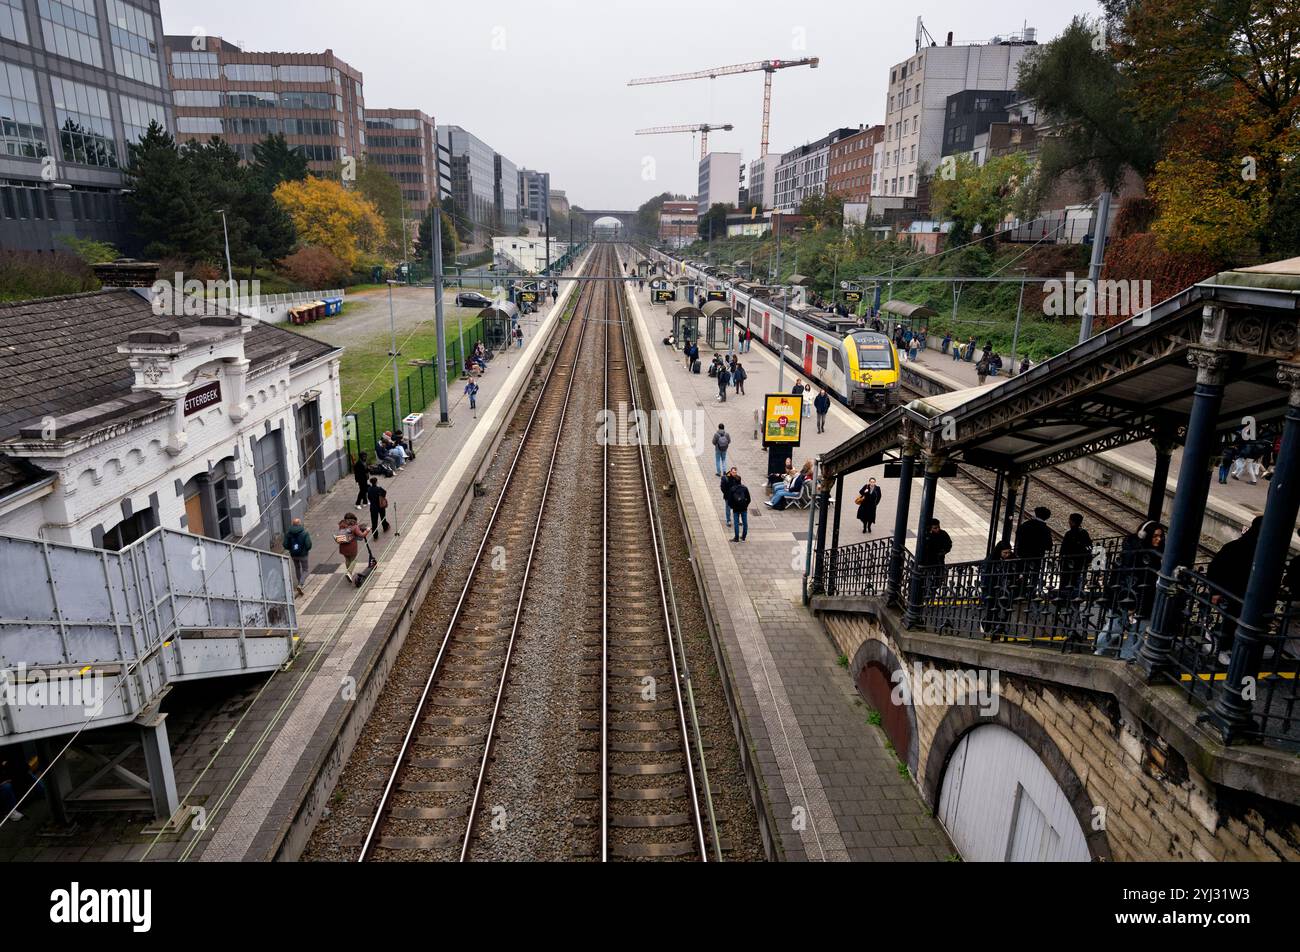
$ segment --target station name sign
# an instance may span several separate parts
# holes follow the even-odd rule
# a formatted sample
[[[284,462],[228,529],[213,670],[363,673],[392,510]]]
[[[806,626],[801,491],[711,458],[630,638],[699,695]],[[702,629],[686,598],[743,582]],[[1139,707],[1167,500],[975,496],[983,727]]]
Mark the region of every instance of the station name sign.
[[[187,393],[184,403],[184,415],[188,416],[200,412],[209,407],[220,403],[222,398],[219,381],[214,381]]]
[[[653,298],[656,303],[664,303],[677,300],[675,291],[666,289],[657,289],[653,291]]]

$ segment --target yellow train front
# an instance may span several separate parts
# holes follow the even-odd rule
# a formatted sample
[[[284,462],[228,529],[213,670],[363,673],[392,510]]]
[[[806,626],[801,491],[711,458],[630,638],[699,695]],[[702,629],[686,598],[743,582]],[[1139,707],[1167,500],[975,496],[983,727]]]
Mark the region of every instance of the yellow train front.
[[[842,394],[848,407],[856,411],[883,413],[898,403],[900,383],[899,355],[890,338],[884,334],[868,330],[850,332],[840,343],[846,375]]]

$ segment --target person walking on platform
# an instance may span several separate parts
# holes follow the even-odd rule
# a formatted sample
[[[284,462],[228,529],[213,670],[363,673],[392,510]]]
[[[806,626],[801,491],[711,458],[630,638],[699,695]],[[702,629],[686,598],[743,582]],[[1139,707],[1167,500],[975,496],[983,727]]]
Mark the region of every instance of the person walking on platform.
[[[821,389],[814,401],[814,408],[816,412],[817,428],[817,433],[824,433],[826,418],[830,408],[831,402],[830,398],[825,389]]]
[[[354,513],[347,513],[338,525],[338,531],[335,536],[339,551],[345,562],[345,576],[350,583],[355,583],[356,563],[359,551],[359,543],[365,540],[369,533],[365,528],[361,526],[357,517]]]
[[[712,444],[715,449],[715,467],[716,475],[721,477],[726,467],[727,454],[731,441],[731,435],[725,431],[725,424],[720,423],[717,430],[712,439]]]
[[[796,381],[791,391],[792,396],[797,399],[800,409],[800,416],[802,420],[804,412],[803,399],[803,395],[805,391],[805,387],[801,381]]]
[[[878,486],[875,478],[870,478],[868,483],[861,489],[857,499],[857,519],[862,522],[864,535],[871,533],[877,516],[877,509],[882,497],[882,492]]]
[[[718,389],[719,393],[718,398],[718,402],[726,402],[727,396],[727,390],[731,382],[731,372],[724,363],[718,367],[717,377]]]
[[[303,586],[309,571],[309,553],[312,546],[312,542],[310,534],[303,524],[301,518],[293,518],[291,527],[284,535],[284,548],[291,558],[295,571],[295,595],[302,595],[304,591]]]
[[[987,357],[984,356],[976,363],[975,368],[979,385],[984,385],[990,370]]]
[[[752,341],[752,330],[747,325],[742,333],[742,352],[749,353]]]
[[[917,560],[924,580],[923,600],[928,600],[942,587],[945,581],[947,555],[951,552],[953,545],[951,537],[941,526],[941,520],[932,517],[925,542],[923,557]]]
[[[732,512],[730,504],[731,490],[740,482],[736,468],[732,467],[720,478],[720,488],[724,509],[725,523],[727,527],[731,527],[732,521]]]
[[[744,384],[747,377],[747,372],[743,367],[742,363],[737,359],[732,374],[732,381],[737,395],[745,395]]]
[[[353,475],[358,487],[357,498],[353,505],[359,507],[366,503],[366,492],[369,480],[369,468],[366,451],[361,451],[353,467]]]
[[[1230,470],[1237,457],[1237,447],[1235,443],[1225,440],[1222,448],[1218,471],[1218,483],[1222,485],[1227,485]]]
[[[469,379],[463,391],[469,400],[471,410],[476,411],[477,407],[476,400],[480,389],[478,384],[473,379]]]
[[[749,491],[734,468],[730,471],[735,474],[735,482],[731,488],[728,500],[734,519],[733,523],[734,527],[733,542],[743,542],[747,540],[748,524],[748,509],[751,503],[751,496]]]
[[[1083,527],[1084,516],[1077,512],[1069,515],[1068,520],[1069,527],[1062,538],[1060,546],[1061,576],[1061,597],[1068,599],[1076,598],[1082,593],[1084,574],[1091,556],[1092,542],[1090,535]]]
[[[386,490],[379,483],[378,478],[372,478],[367,492],[371,521],[371,533],[377,537],[381,531],[389,531],[390,527],[386,514],[388,503]]]

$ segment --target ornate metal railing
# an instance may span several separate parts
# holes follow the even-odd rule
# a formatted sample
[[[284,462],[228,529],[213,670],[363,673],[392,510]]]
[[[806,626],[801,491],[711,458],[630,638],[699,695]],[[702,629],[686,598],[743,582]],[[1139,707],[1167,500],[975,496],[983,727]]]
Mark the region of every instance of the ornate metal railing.
[[[850,596],[873,595],[883,596],[886,592],[890,561],[894,551],[892,538],[881,538],[838,548],[830,551],[827,562],[825,583],[820,589],[824,594]]]
[[[1230,686],[1249,702],[1256,727],[1243,733],[1243,738],[1300,750],[1300,593],[1283,592],[1274,612],[1266,618],[1265,637],[1253,643],[1237,636],[1240,601],[1196,571],[1180,568],[1177,577],[1182,617],[1173,646],[1169,678],[1210,716]],[[1228,674],[1233,653],[1246,653],[1243,684],[1230,685]]]

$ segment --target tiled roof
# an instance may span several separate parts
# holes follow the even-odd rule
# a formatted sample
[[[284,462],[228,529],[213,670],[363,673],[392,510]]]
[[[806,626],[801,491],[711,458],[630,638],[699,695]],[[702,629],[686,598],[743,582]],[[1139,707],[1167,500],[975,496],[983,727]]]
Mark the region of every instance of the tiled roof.
[[[47,416],[60,417],[130,395],[134,377],[125,355],[116,352],[130,333],[169,326],[194,327],[201,321],[198,317],[158,317],[147,300],[130,290],[106,290],[97,292],[0,305],[0,440],[14,438],[23,424]],[[336,347],[269,324],[257,323],[245,338],[245,353],[254,368],[287,351],[298,351],[293,366],[302,365],[334,351]],[[124,401],[120,416],[139,411],[136,401]]]
[[[5,456],[0,453],[0,497],[8,495],[17,491],[27,485],[38,482],[52,475],[24,460]]]

